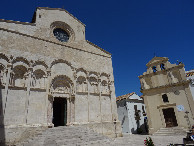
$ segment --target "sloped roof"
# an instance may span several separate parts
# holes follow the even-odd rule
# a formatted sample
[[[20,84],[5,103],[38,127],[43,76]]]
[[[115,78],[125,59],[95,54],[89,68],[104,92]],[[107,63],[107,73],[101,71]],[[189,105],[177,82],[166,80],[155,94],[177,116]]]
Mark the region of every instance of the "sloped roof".
[[[120,96],[117,97],[116,100],[117,101],[124,99],[126,99],[134,94],[135,94],[135,92],[131,92],[133,93],[130,93]]]
[[[194,75],[194,70],[189,70],[191,71],[186,71],[186,77],[189,77]]]

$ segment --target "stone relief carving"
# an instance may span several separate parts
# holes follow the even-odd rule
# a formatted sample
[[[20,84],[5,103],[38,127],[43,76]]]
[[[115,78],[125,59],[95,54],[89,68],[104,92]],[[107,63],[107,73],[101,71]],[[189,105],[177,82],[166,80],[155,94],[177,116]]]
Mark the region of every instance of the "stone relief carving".
[[[90,93],[99,93],[98,86],[98,82],[96,78],[95,77],[91,77],[89,78],[90,82],[90,86],[91,84],[90,89]]]
[[[88,89],[87,84],[87,82],[85,77],[81,76],[80,75],[77,79],[76,84],[76,91],[79,92],[87,92],[88,91],[87,87]]]
[[[72,82],[68,77],[64,75],[60,75],[60,76],[55,77],[52,82],[51,88],[51,92],[66,93],[66,94],[73,93]]]
[[[28,73],[26,67],[22,66],[23,65],[19,65],[13,68],[13,85],[19,87],[25,87],[26,85],[26,79],[28,75]]]
[[[101,83],[101,93],[104,94],[110,94],[110,91],[109,86],[106,80],[103,80]]]
[[[45,89],[46,87],[46,75],[44,71],[40,69],[37,70],[36,69],[33,73],[32,80],[32,85],[34,88],[38,88]]]

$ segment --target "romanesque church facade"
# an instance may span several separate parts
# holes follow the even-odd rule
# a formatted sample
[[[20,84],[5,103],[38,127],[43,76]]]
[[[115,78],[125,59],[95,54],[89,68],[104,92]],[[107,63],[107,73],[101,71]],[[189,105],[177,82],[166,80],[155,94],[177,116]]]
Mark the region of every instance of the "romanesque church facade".
[[[1,131],[4,131],[4,136],[8,141],[17,140],[28,127],[47,127],[71,125],[85,125],[100,133],[111,136],[122,134],[119,120],[118,122],[113,72],[111,54],[90,42],[85,39],[85,25],[65,10],[64,9],[44,8],[37,8],[33,18],[32,23],[20,22],[5,20],[0,19],[0,97],[0,117]]]

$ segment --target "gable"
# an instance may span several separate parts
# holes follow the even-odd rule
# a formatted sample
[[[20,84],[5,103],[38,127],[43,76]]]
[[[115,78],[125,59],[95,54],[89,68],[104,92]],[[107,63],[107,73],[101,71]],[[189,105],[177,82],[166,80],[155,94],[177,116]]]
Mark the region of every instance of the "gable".
[[[102,56],[111,57],[111,54],[103,49],[92,43],[86,40],[85,39],[85,25],[71,14],[65,10],[64,9],[52,8],[37,8],[37,9],[34,15],[32,23],[20,22],[5,20],[0,20],[0,30],[2,30],[10,33],[10,35],[10,36],[14,36],[11,33],[18,34],[20,35],[20,38],[16,38],[19,39],[23,40],[24,37],[27,37],[31,39],[42,40],[42,44],[46,43],[47,42],[52,43],[55,45],[62,46],[94,54]],[[65,31],[69,39],[65,42],[63,42],[59,39],[57,37],[54,33],[54,31],[58,28]]]
[[[147,67],[151,66],[151,65],[159,62],[168,61],[168,58],[166,57],[155,57],[151,59],[146,65]]]

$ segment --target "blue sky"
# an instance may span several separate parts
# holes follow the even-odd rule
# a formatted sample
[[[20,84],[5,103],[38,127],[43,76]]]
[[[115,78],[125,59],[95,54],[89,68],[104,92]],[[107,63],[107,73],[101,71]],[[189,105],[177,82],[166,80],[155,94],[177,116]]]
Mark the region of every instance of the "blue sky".
[[[154,53],[160,57],[169,57],[171,63],[175,63],[178,60],[184,63],[186,70],[194,69],[194,0],[116,0],[1,0],[0,11],[0,19],[14,20],[17,21],[30,22],[36,7],[64,8],[80,20],[86,25],[86,39],[106,50],[112,54],[113,65],[116,91],[116,97],[131,92],[135,92],[140,95],[140,83],[138,77],[146,71],[146,63],[154,57]]]

